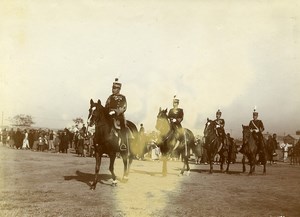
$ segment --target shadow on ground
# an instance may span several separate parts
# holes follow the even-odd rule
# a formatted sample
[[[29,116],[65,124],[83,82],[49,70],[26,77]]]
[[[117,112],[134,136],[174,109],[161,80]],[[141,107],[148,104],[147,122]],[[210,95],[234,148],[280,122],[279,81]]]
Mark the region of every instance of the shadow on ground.
[[[91,183],[94,181],[95,175],[95,174],[80,172],[82,171],[77,170],[76,173],[76,175],[70,176],[64,176],[64,180],[68,181],[73,180],[74,180],[85,183],[86,184],[90,187],[91,187]],[[109,174],[99,174],[98,177],[98,183],[100,179],[101,180],[100,183],[105,184],[110,178],[111,180],[111,175]]]

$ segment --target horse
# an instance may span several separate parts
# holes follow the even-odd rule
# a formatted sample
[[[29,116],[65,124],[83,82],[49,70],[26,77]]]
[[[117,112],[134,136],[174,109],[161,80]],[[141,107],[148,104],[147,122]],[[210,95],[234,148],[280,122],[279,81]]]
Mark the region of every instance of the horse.
[[[222,147],[220,151],[219,150],[220,160],[220,170],[223,171],[223,166],[226,162],[227,163],[227,167],[226,168],[225,173],[228,173],[229,171],[229,167],[231,162],[235,163],[236,154],[236,150],[234,141],[227,136],[226,135],[225,143]]]
[[[183,161],[183,167],[181,170],[179,175],[183,175],[185,171],[186,166],[187,175],[191,174],[190,173],[190,169],[188,160],[190,151],[195,145],[195,138],[193,132],[188,129],[184,127],[184,141],[180,143],[177,147],[175,147],[176,141],[176,133],[171,124],[168,117],[167,113],[167,109],[162,109],[160,108],[158,113],[155,127],[160,133],[158,139],[157,144],[161,151],[163,164],[162,171],[163,176],[167,176],[167,161],[169,156],[175,152],[180,156],[181,154]]]
[[[88,117],[88,121],[87,126],[91,127],[95,124],[94,146],[95,156],[96,161],[95,172],[95,177],[90,189],[95,190],[98,180],[98,176],[100,169],[102,156],[104,153],[108,155],[110,159],[109,169],[112,175],[113,180],[112,185],[116,186],[117,182],[116,180],[116,176],[114,172],[114,163],[116,158],[116,154],[119,152],[123,160],[124,168],[123,176],[122,180],[126,181],[128,178],[130,166],[132,162],[134,154],[133,151],[135,150],[131,147],[134,147],[136,142],[136,136],[138,132],[136,125],[130,121],[126,120],[127,134],[126,132],[127,142],[127,150],[120,149],[120,138],[117,131],[111,123],[111,119],[108,113],[108,109],[102,106],[100,99],[96,104],[91,98]]]
[[[253,136],[251,131],[250,130],[249,126],[246,126],[242,125],[243,131],[242,130],[243,138],[243,143],[244,149],[242,154],[244,155],[243,159],[242,160],[243,168],[243,172],[247,171],[246,170],[245,163],[245,157],[247,157],[249,161],[250,167],[249,175],[251,175],[255,172],[256,158],[258,153],[257,152],[258,147],[257,146],[256,141]],[[263,147],[262,153],[261,151],[259,158],[264,168],[263,169],[263,173],[265,176],[266,172],[267,154],[265,147]],[[266,142],[264,138],[264,142],[266,145]]]
[[[208,160],[210,167],[209,173],[213,173],[213,165],[215,156],[218,154],[220,155],[220,169],[222,173],[223,171],[223,165],[226,161],[227,158],[227,167],[225,172],[229,172],[230,157],[229,148],[227,145],[229,144],[229,140],[226,136],[226,141],[224,145],[222,145],[220,139],[217,134],[216,128],[216,124],[213,120],[207,119],[207,121],[205,125],[204,134],[204,148],[206,149],[207,153]]]

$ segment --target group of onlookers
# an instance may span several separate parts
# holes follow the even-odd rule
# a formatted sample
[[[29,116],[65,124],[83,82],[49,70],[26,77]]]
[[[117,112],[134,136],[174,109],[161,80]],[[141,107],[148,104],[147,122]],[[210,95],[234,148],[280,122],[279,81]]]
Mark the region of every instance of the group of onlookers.
[[[5,127],[1,132],[1,139],[2,145],[17,149],[37,151],[51,151],[59,153],[66,153],[70,143],[72,141],[69,134],[67,129],[54,132],[53,130],[45,129],[26,129],[22,130],[18,127],[15,131],[13,127],[8,131]]]

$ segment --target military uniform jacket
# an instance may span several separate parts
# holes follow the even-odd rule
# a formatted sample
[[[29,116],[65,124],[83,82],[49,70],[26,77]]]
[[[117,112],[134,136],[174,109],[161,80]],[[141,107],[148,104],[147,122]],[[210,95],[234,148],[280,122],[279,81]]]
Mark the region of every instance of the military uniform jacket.
[[[106,102],[106,103],[105,107],[109,109],[109,111],[115,111],[117,115],[121,115],[122,114],[126,111],[127,107],[126,97],[124,95],[120,94],[114,94],[110,95]]]
[[[177,121],[173,123],[177,124],[181,124],[181,123],[183,119],[184,113],[183,114],[183,109],[179,108],[175,109],[176,108],[173,108],[169,110],[168,117],[171,121],[171,124],[172,122],[173,124],[172,119],[174,119]]]
[[[225,120],[223,119],[215,119],[214,122],[216,123],[216,127],[218,128],[222,128],[223,129],[225,125]],[[220,126],[217,126],[218,125]]]
[[[260,120],[251,120],[249,124],[250,131],[251,130],[259,130],[259,132],[263,132],[264,130],[264,126],[262,121]]]

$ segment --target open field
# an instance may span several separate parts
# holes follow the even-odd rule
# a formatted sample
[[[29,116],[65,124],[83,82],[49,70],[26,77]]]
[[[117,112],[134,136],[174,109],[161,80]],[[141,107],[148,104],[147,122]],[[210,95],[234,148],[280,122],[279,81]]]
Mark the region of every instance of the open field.
[[[256,167],[256,175],[250,176],[241,173],[242,165],[238,163],[231,165],[231,174],[225,174],[218,172],[219,166],[215,165],[216,173],[208,174],[208,165],[192,165],[191,176],[178,177],[179,169],[182,165],[181,162],[168,162],[168,177],[162,177],[161,170],[162,163],[149,161],[134,161],[131,170],[128,183],[119,182],[116,188],[110,185],[110,174],[108,170],[108,158],[102,159],[100,182],[95,191],[89,190],[89,184],[93,180],[95,162],[94,158],[84,158],[71,154],[38,153],[27,150],[17,150],[0,147],[0,216],[118,216],[186,216],[288,216],[300,216],[300,166],[293,166],[286,163],[280,163],[267,167],[267,176],[262,176],[262,167]],[[116,175],[121,178],[123,167],[121,160],[117,159],[115,165]]]

